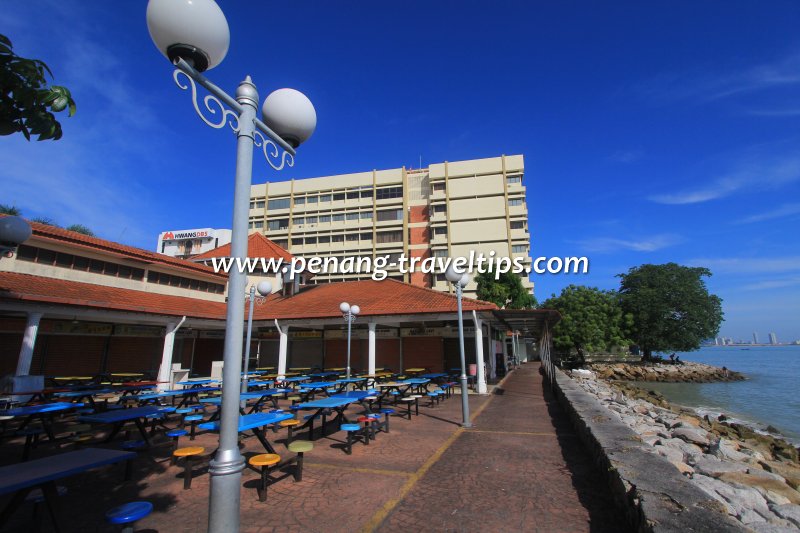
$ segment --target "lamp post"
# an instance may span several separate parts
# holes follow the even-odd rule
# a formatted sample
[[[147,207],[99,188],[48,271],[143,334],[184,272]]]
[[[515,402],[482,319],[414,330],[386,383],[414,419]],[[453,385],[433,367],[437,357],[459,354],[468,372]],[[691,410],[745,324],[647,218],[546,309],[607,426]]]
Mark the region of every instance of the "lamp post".
[[[240,83],[233,98],[204,77],[201,73],[219,64],[227,53],[230,37],[227,21],[219,6],[212,0],[149,0],[146,16],[149,32],[157,47],[176,67],[172,77],[179,88],[191,91],[195,111],[206,124],[217,129],[229,126],[237,136],[237,153],[231,243],[231,258],[243,260],[247,255],[249,201],[252,173],[253,146],[261,148],[269,165],[278,170],[294,164],[295,148],[310,137],[316,127],[316,113],[312,104],[303,94],[291,89],[279,89],[267,97],[262,108],[263,122],[256,117],[259,100],[256,88],[249,76]],[[238,431],[244,307],[246,278],[244,270],[232,269],[229,275],[219,442],[216,455],[210,463],[209,520],[208,530],[212,533],[239,532],[240,484],[245,462],[238,448]],[[204,112],[198,102],[197,83],[210,93],[202,98]]]
[[[27,240],[32,235],[32,229],[29,223],[20,217],[15,216],[0,217],[0,257],[12,257],[19,245]]]
[[[261,305],[266,301],[266,297],[271,294],[272,286],[270,282],[265,280],[256,285],[252,285],[246,297],[249,299],[249,308],[245,348],[243,362],[243,368],[241,390],[242,394],[247,393],[249,388],[248,383],[249,359],[250,355],[252,324],[254,309],[254,303]]]
[[[358,305],[351,305],[345,301],[340,304],[340,310],[342,313],[343,317],[347,323],[347,354],[346,375],[346,379],[351,379],[351,326],[360,312],[360,309]]]
[[[454,284],[457,299],[459,339],[461,371],[460,382],[462,405],[462,427],[467,428],[473,427],[470,420],[468,400],[467,379],[466,370],[463,327],[462,302],[463,289],[469,282],[470,278],[469,274],[465,272],[459,274],[452,262],[445,272],[446,279]]]

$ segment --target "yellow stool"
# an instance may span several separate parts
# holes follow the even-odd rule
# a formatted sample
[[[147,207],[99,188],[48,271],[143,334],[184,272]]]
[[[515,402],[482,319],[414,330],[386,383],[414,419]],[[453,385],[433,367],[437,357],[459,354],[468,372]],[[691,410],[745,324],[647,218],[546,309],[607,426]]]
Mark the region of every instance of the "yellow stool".
[[[258,489],[259,499],[260,503],[266,501],[267,493],[267,486],[268,474],[272,467],[280,462],[280,456],[276,454],[260,454],[250,458],[249,463],[251,466],[260,467],[261,475],[261,482]]]
[[[295,461],[296,466],[294,476],[296,482],[302,481],[303,461],[305,452],[309,452],[313,449],[314,445],[311,441],[293,441],[288,447],[289,451],[297,454]]]
[[[286,441],[287,446],[292,443],[293,437],[293,427],[300,425],[300,421],[296,419],[287,419],[279,422],[279,427],[286,427],[288,430],[287,443]]]
[[[192,462],[194,458],[203,454],[205,450],[203,447],[185,447],[183,448],[179,448],[173,452],[173,456],[177,459],[184,458],[184,490],[191,489],[192,469]]]

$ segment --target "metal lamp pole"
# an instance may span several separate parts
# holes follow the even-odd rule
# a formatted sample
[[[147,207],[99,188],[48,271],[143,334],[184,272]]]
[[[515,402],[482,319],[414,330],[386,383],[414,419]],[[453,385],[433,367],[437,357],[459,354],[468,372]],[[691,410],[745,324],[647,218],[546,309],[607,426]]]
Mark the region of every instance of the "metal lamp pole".
[[[157,47],[176,67],[173,77],[179,88],[191,91],[195,111],[207,125],[219,129],[229,126],[237,135],[237,152],[231,239],[231,258],[240,260],[247,257],[249,202],[252,173],[253,146],[261,148],[269,164],[277,171],[294,164],[295,148],[310,137],[316,125],[316,114],[312,104],[302,93],[289,89],[281,89],[269,95],[262,108],[263,122],[256,117],[260,98],[249,76],[239,84],[234,99],[204,77],[201,72],[218,65],[227,54],[230,38],[227,22],[219,6],[212,0],[150,0],[147,7],[147,22],[150,35]],[[241,475],[245,462],[238,448],[238,430],[246,274],[235,267],[229,274],[219,441],[217,452],[210,464],[209,519],[208,531],[212,533],[234,533],[239,532]],[[202,85],[210,94],[202,98],[202,112],[196,85]]]
[[[470,417],[468,399],[468,391],[466,370],[464,340],[462,302],[463,289],[468,283],[470,279],[469,274],[465,273],[460,273],[456,270],[451,262],[450,266],[445,273],[446,279],[454,284],[457,300],[458,318],[459,340],[461,371],[460,382],[462,405],[462,428],[472,428]]]
[[[245,351],[243,359],[243,366],[241,390],[242,394],[247,393],[249,388],[248,379],[249,364],[251,344],[252,323],[255,303],[261,305],[266,301],[266,297],[271,293],[272,286],[269,281],[262,281],[256,286],[252,285],[246,297],[249,299],[249,308],[246,337],[245,346]],[[259,296],[255,295],[257,291]]]
[[[346,375],[346,379],[351,379],[351,327],[357,316],[360,312],[360,309],[358,305],[351,305],[345,301],[340,304],[340,310],[342,313],[343,317],[347,323],[347,352]]]

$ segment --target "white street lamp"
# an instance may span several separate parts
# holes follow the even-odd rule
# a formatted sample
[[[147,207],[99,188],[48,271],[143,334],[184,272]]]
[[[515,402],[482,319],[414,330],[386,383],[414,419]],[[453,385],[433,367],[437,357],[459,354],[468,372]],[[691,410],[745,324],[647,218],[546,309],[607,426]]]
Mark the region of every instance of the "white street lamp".
[[[0,217],[0,256],[12,257],[19,245],[27,240],[32,234],[32,229],[29,223],[20,217],[15,216]]]
[[[346,375],[346,379],[351,379],[351,327],[357,316],[360,312],[360,307],[357,305],[351,305],[345,301],[340,304],[340,310],[342,313],[343,317],[347,323],[347,354]]]
[[[237,155],[230,257],[244,259],[247,255],[249,199],[252,175],[253,146],[261,148],[268,163],[277,171],[294,164],[295,147],[311,136],[316,125],[316,114],[310,101],[284,89],[277,91],[268,97],[263,110],[264,122],[257,118],[259,99],[257,91],[249,76],[239,84],[234,99],[207,79],[200,73],[218,65],[227,53],[230,36],[227,22],[219,6],[212,0],[149,0],[146,19],[150,34],[157,48],[177,67],[172,76],[180,89],[191,90],[195,111],[207,125],[219,129],[229,125],[237,135]],[[245,462],[238,448],[239,382],[241,374],[244,306],[246,279],[245,272],[233,268],[229,276],[223,375],[222,400],[218,450],[210,465],[209,532],[214,533],[236,533],[239,529],[240,489],[241,475]],[[197,84],[205,88],[210,93],[198,101]]]
[[[265,280],[260,282],[256,285],[251,286],[249,291],[246,295],[250,302],[244,354],[243,363],[243,368],[241,390],[242,394],[247,393],[249,388],[248,381],[249,364],[251,344],[252,323],[254,310],[254,304],[257,303],[260,307],[266,301],[266,297],[270,295],[272,291],[272,286],[270,282]]]
[[[453,284],[455,288],[457,298],[458,318],[459,340],[461,371],[460,382],[462,405],[462,427],[467,428],[473,427],[470,421],[465,356],[463,324],[462,303],[463,288],[469,283],[470,277],[468,273],[458,271],[452,261],[445,272],[445,278]]]

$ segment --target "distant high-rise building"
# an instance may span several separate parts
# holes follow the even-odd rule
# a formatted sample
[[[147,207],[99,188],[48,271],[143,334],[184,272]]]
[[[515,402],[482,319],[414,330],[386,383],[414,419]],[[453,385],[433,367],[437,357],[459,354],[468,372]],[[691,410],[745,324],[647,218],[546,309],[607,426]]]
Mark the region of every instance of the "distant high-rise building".
[[[778,342],[776,334],[774,332],[770,332],[772,333],[769,333],[769,340],[771,345],[775,345],[779,343]]]
[[[757,332],[753,332],[753,344],[757,344],[759,343],[758,336]]]

